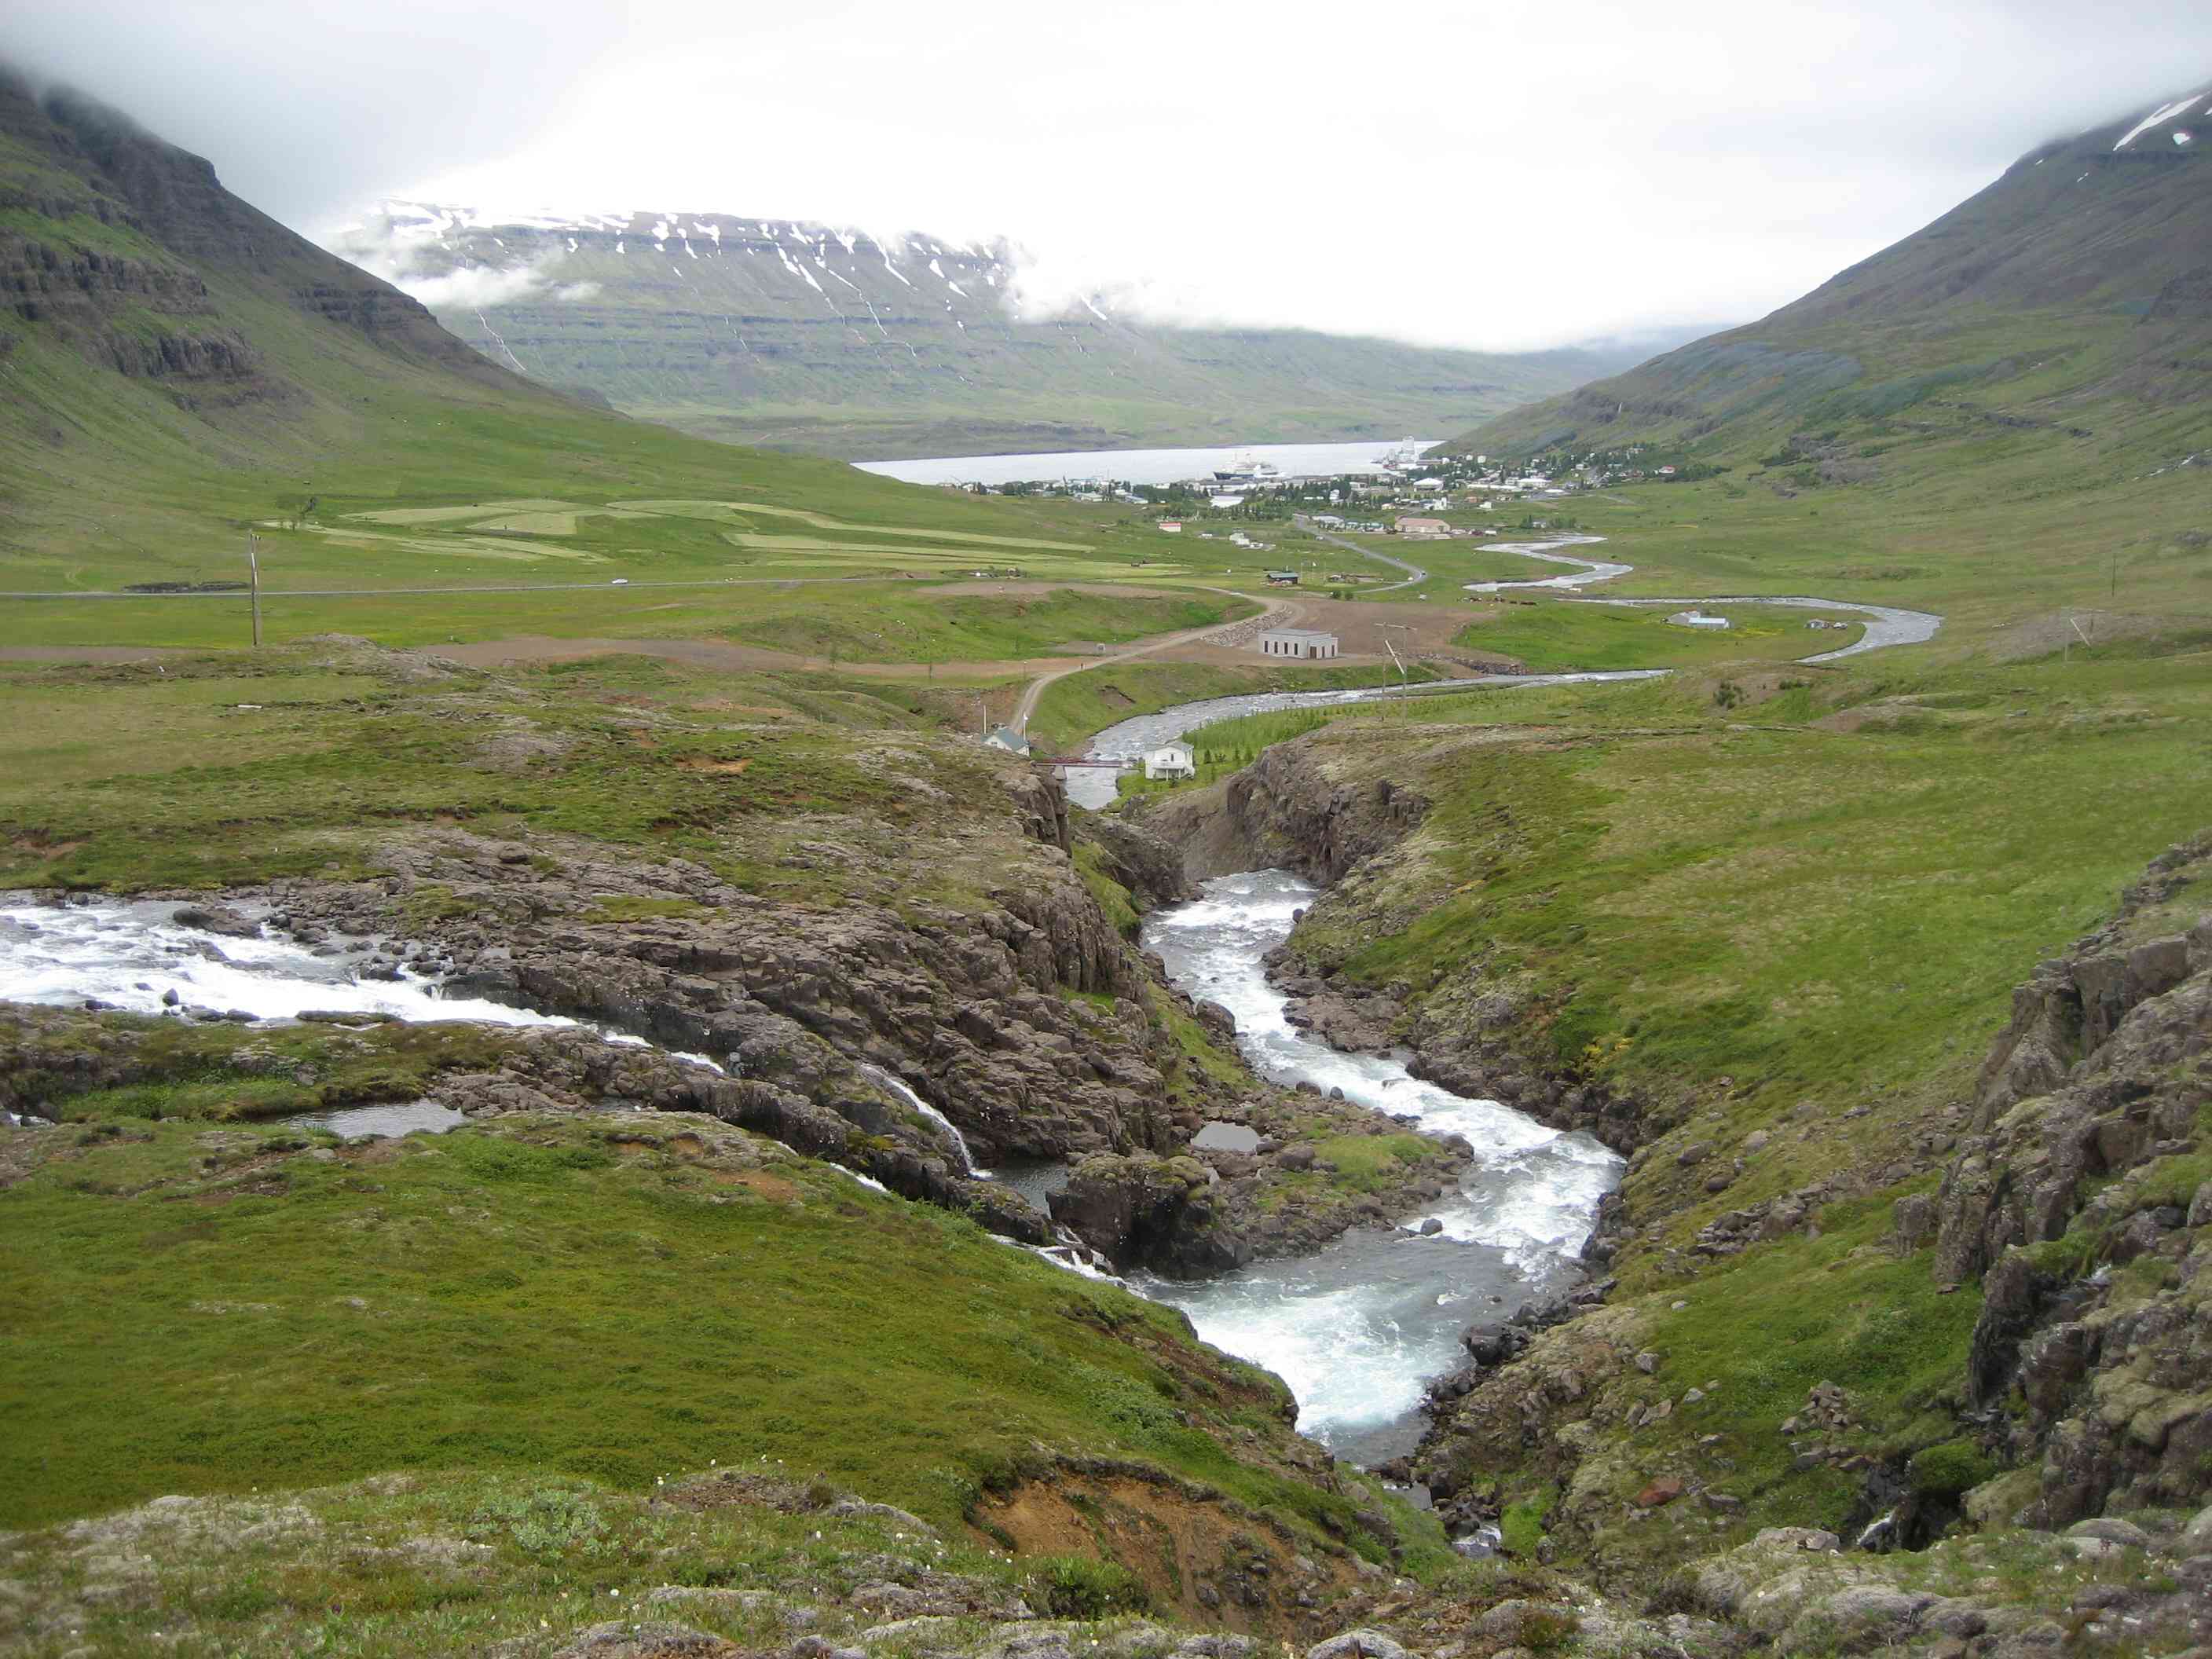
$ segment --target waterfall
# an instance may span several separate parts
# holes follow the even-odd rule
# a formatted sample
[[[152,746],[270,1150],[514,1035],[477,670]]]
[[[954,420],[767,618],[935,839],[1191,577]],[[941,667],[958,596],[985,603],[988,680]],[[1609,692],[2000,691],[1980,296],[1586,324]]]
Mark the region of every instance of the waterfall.
[[[961,1132],[942,1112],[919,1096],[909,1085],[888,1070],[871,1063],[862,1062],[858,1068],[872,1081],[891,1091],[919,1114],[939,1127],[950,1144],[957,1174],[988,1179],[988,1173],[977,1168]]]

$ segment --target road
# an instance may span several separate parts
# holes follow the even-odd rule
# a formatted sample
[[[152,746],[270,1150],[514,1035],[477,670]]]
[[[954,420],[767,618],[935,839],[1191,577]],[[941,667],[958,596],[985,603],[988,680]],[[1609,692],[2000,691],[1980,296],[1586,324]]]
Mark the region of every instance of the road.
[[[1316,529],[1304,514],[1293,514],[1293,522],[1297,527],[1322,540],[1366,557],[1380,561],[1407,573],[1405,580],[1377,588],[1365,591],[1367,594],[1385,593],[1416,585],[1427,578],[1429,572],[1406,561]]]
[[[1170,647],[1194,641],[1233,623],[1217,623],[1164,636],[1109,654],[1042,674],[1027,684],[1009,723],[1016,732],[1025,732],[1046,688],[1057,681],[1077,673],[1130,661]],[[1285,625],[1304,617],[1304,607],[1291,599],[1267,599],[1259,621],[1265,625]],[[1243,600],[1260,596],[1206,586],[1196,590]]]

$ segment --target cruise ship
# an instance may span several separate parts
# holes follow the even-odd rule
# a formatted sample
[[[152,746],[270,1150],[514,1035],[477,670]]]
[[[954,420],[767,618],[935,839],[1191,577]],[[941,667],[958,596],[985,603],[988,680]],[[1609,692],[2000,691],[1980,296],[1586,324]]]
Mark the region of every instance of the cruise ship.
[[[1236,458],[1228,468],[1216,468],[1212,477],[1218,484],[1242,484],[1271,482],[1282,477],[1280,470],[1271,462],[1256,459],[1249,452]]]

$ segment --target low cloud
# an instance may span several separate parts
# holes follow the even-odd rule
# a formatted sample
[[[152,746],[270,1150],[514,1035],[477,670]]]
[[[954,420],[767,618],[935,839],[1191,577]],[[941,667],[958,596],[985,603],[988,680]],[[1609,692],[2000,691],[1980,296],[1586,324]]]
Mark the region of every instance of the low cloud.
[[[1018,302],[1042,314],[1141,316],[1354,332],[1499,350],[1764,313],[1924,224],[1983,186],[2039,140],[2152,108],[2203,82],[2212,60],[2212,8],[2203,0],[2131,0],[2083,27],[2081,0],[1723,0],[1673,12],[1622,0],[1518,12],[1503,30],[1492,7],[1407,0],[1382,24],[1324,0],[1126,1],[1109,8],[975,0],[952,31],[931,12],[880,0],[768,9],[684,0],[390,0],[368,9],[319,0],[75,0],[10,9],[8,52],[121,105],[150,129],[214,160],[228,185],[287,223],[309,228],[389,191],[426,201],[679,204],[758,221],[912,226],[1027,243]],[[403,274],[442,304],[554,298],[551,276],[430,268]],[[1146,50],[1192,32],[1228,41],[1233,77],[1158,69]],[[1312,108],[1258,125],[1245,88],[1300,87]]]
[[[430,308],[478,309],[511,304],[539,293],[549,286],[549,279],[538,266],[528,265],[503,268],[474,265],[437,276],[399,280],[397,285]]]

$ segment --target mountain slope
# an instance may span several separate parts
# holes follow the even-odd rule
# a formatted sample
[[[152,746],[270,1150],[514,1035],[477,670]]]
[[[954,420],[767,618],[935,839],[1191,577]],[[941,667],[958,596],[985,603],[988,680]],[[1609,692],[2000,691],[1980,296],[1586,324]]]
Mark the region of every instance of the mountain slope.
[[[1809,427],[1893,425],[1906,410],[1946,426],[2019,421],[2094,440],[2143,441],[2151,457],[2188,440],[2171,417],[2178,409],[2201,412],[2212,331],[2212,84],[2188,95],[2027,153],[1985,190],[1927,227],[1757,323],[1705,338],[1616,376],[1485,423],[1462,440],[1478,451],[1522,455],[1560,447],[1597,450],[1636,442],[1692,447],[1699,457],[1750,454]]]
[[[884,239],[817,224],[684,212],[501,218],[447,207],[393,201],[331,238],[341,252],[410,283],[455,333],[502,365],[552,385],[590,389],[628,412],[710,436],[823,453],[861,455],[1368,435],[1447,430],[1623,365],[1626,353],[1591,349],[1501,356],[1296,331],[1182,329],[1148,323],[1094,295],[1057,316],[1026,316],[1013,301],[1019,257],[1007,244],[962,244],[925,236]]]
[[[66,589],[237,576],[244,527],[343,499],[357,506],[576,494],[726,497],[835,511],[847,523],[960,525],[1017,534],[999,507],[900,487],[830,463],[733,450],[592,408],[494,364],[448,334],[423,307],[386,283],[307,242],[223,190],[208,163],[144,132],[115,112],[64,93],[40,98],[0,65],[0,590]],[[404,573],[355,556],[348,573],[387,581]],[[450,580],[451,561],[428,560],[404,574]]]

